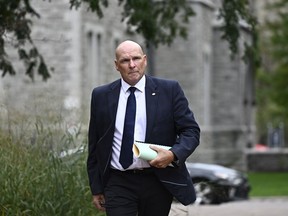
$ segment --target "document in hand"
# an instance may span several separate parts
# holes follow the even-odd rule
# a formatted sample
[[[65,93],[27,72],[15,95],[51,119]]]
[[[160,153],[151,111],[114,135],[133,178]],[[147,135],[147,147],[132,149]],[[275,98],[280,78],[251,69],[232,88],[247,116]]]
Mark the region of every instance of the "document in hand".
[[[153,145],[168,150],[172,147],[170,146],[166,146],[154,144],[148,143],[146,143],[135,141],[133,145],[133,152],[136,157],[146,160],[152,160],[157,156],[157,152],[149,147],[151,145]]]

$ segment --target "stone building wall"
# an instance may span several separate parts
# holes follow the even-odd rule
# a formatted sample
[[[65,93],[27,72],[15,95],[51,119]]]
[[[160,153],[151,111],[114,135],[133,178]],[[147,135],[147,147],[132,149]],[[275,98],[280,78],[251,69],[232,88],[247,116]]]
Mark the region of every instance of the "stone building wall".
[[[42,15],[40,20],[35,19],[33,27],[33,38],[49,67],[53,67],[52,77],[47,82],[43,82],[37,76],[34,83],[25,75],[21,63],[17,66],[20,72],[16,77],[5,76],[0,82],[0,86],[3,90],[1,101],[2,117],[0,127],[6,127],[9,120],[8,116],[17,113],[22,116],[25,112],[24,120],[29,121],[29,118],[45,117],[49,120],[63,120],[68,127],[80,123],[86,128],[88,124],[91,91],[95,87],[119,78],[119,74],[114,68],[114,51],[117,44],[126,39],[134,39],[144,46],[144,40],[139,36],[132,37],[125,34],[125,24],[120,22],[121,18],[121,9],[116,1],[110,1],[109,9],[104,9],[105,18],[101,19],[87,10],[84,6],[78,10],[69,10],[69,0],[47,1],[38,1],[34,0],[36,9]],[[217,6],[214,1],[203,0],[201,1],[190,1],[197,15],[192,18],[189,25],[189,35],[187,40],[177,38],[171,47],[161,46],[155,51],[154,61],[155,65],[154,75],[159,77],[178,80],[183,88],[202,131],[200,146],[189,160],[202,162],[217,163],[232,166],[243,166],[242,152],[246,146],[247,128],[243,117],[244,107],[243,102],[245,95],[243,86],[248,83],[245,77],[249,71],[240,58],[231,61],[227,42],[220,40],[219,27],[215,23]],[[17,55],[11,51],[13,57],[17,62]],[[249,121],[250,126],[254,121]]]
[[[33,18],[33,24],[32,37],[39,51],[44,57],[46,62],[49,67],[55,69],[51,72],[52,78],[47,82],[43,82],[37,74],[34,82],[29,78],[25,74],[23,63],[19,61],[15,50],[11,49],[9,54],[18,74],[15,76],[6,76],[1,80],[3,88],[4,96],[2,105],[10,117],[17,116],[28,121],[32,113],[34,117],[41,116],[48,119],[55,118],[63,113],[65,109],[65,103],[66,99],[69,94],[69,88],[67,88],[67,83],[70,79],[71,63],[74,59],[73,52],[74,38],[71,37],[73,30],[73,23],[71,19],[72,14],[69,9],[69,5],[64,4],[65,0],[60,0],[52,3],[45,1],[34,1],[33,3],[37,4],[36,8],[42,19]],[[4,118],[2,126],[6,125]]]

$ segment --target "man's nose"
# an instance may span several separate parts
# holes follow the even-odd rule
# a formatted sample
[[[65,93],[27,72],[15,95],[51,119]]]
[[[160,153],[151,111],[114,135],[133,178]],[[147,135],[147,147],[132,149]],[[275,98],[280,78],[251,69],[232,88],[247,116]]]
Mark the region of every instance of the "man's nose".
[[[135,67],[136,64],[134,63],[133,59],[130,59],[129,66],[131,67]]]

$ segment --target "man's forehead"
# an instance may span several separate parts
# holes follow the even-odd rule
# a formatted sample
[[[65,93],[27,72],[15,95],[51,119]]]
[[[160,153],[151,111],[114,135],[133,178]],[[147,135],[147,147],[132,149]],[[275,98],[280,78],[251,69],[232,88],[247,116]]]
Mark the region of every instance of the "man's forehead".
[[[129,58],[143,56],[143,54],[139,52],[122,52],[124,53],[119,53],[119,58]]]
[[[120,52],[117,54],[117,58],[120,59],[128,59],[138,57],[142,57],[143,55],[143,53],[138,51],[132,51],[130,52]]]

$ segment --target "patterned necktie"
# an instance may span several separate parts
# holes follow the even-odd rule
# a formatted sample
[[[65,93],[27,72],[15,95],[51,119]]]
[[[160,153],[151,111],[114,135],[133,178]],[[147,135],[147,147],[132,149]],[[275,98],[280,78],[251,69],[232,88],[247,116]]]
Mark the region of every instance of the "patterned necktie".
[[[133,160],[133,155],[132,148],[134,140],[135,117],[136,113],[136,99],[134,93],[136,89],[135,87],[130,87],[129,90],[130,90],[130,94],[127,101],[125,118],[124,123],[124,128],[123,132],[121,149],[119,161],[123,168],[126,169],[132,164]]]

